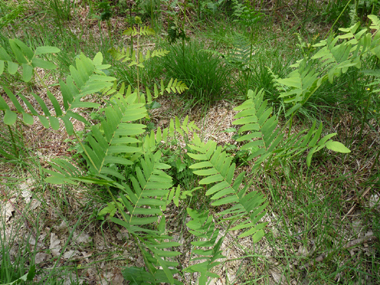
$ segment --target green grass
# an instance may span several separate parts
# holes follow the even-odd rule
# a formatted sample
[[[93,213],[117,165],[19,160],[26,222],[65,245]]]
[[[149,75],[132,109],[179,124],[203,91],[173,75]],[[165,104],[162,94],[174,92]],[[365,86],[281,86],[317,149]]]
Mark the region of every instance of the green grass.
[[[207,47],[206,46],[195,41],[191,41],[183,46],[180,42],[167,48],[170,52],[163,60],[163,65],[166,70],[166,76],[170,78],[173,77],[186,83],[189,89],[183,96],[188,100],[190,105],[200,105],[207,106],[219,100],[230,98],[227,92],[228,90],[230,80],[230,72],[231,72],[227,66],[223,65],[223,61],[218,57],[206,51]]]
[[[239,248],[239,257],[232,257],[225,264],[224,274],[232,267],[235,271],[235,279],[230,277],[229,284],[271,284],[275,278],[283,277],[287,283],[306,284],[376,284],[380,278],[380,224],[378,203],[370,209],[368,200],[379,194],[379,105],[379,96],[372,96],[368,119],[364,126],[363,137],[359,136],[368,94],[357,71],[351,70],[332,84],[325,83],[299,113],[296,127],[301,128],[314,118],[323,122],[327,132],[337,132],[341,141],[353,151],[350,155],[340,156],[324,151],[315,155],[311,168],[307,169],[303,158],[256,176],[255,188],[266,194],[270,203],[267,216],[269,223],[265,238],[257,245],[242,242],[231,235],[229,248]],[[7,197],[2,197],[2,205],[14,196],[22,214],[13,213],[11,226],[2,220],[0,234],[0,284],[11,282],[29,272],[37,253],[47,253],[49,257],[41,264],[36,264],[36,281],[32,284],[61,284],[66,275],[76,284],[77,277],[97,283],[112,266],[119,268],[134,263],[128,257],[135,258],[128,239],[115,239],[120,229],[106,220],[97,220],[97,214],[110,200],[109,194],[101,187],[93,189],[69,187],[55,187],[45,184],[42,168],[47,166],[46,157],[34,155],[39,148],[25,145],[25,140],[20,133],[15,133],[15,152],[8,127],[0,125],[0,152],[2,189],[7,189]],[[161,43],[171,52],[167,57],[150,60],[142,71],[142,85],[148,87],[161,79],[176,78],[185,82],[190,88],[182,97],[191,106],[198,104],[206,109],[222,99],[237,99],[245,97],[247,89],[264,89],[266,97],[281,115],[283,105],[267,67],[283,78],[291,71],[290,65],[301,57],[295,45],[294,29],[286,22],[273,24],[260,30],[253,45],[255,53],[247,70],[227,63],[225,58],[204,51],[213,49],[225,55],[232,51],[238,34],[247,38],[250,32],[225,20],[224,14],[205,8],[201,15],[208,15],[210,20],[197,21],[196,10],[191,10],[185,23],[192,40],[183,47],[181,42],[171,46]],[[129,39],[122,38],[119,30],[112,33],[112,42],[107,31],[89,27],[77,20],[81,7],[66,1],[50,0],[46,6],[43,1],[34,3],[16,13],[6,2],[0,4],[0,45],[4,47],[8,38],[19,38],[32,47],[43,45],[56,46],[62,50],[55,59],[60,71],[50,73],[53,78],[64,78],[80,51],[92,57],[100,50],[108,63],[112,63],[111,75],[134,87],[137,79],[135,69],[113,60],[107,51],[113,44],[119,46],[129,44]],[[191,163],[185,153],[167,149],[167,163],[171,165],[171,174],[183,190],[192,190],[196,178],[187,167]],[[172,226],[181,228],[178,239],[185,239],[184,251],[191,245],[185,225],[186,215],[185,207],[202,208],[208,201],[200,199],[196,195],[188,198],[180,208],[173,207]],[[62,252],[77,250],[92,254],[87,262],[84,257],[68,259],[51,256],[49,246],[52,232],[61,234]],[[32,209],[21,197],[19,182],[31,177],[35,180],[31,187],[34,199],[42,204],[36,209]],[[333,22],[343,7],[333,4],[310,22]],[[346,243],[360,238],[372,230],[378,240],[360,243],[349,249],[345,248]],[[19,80],[4,74],[0,77],[1,82],[19,90]],[[89,233],[92,239],[89,243],[75,243],[74,233]],[[41,247],[30,246],[31,233],[46,237],[40,239]],[[155,27],[165,27],[165,10],[155,18]],[[31,230],[21,237],[17,233],[26,230],[23,216],[29,219]],[[146,44],[163,41],[165,36],[162,28],[157,39],[148,40]],[[63,220],[70,224],[66,230],[56,230]],[[145,10],[147,21],[152,13],[148,0]],[[95,237],[104,242],[104,247],[100,250]],[[349,22],[346,14],[338,26]],[[88,277],[88,269],[93,269],[96,275]],[[58,22],[54,20],[58,15],[65,20]],[[322,254],[328,255],[312,265]],[[185,110],[172,110],[181,115]],[[36,86],[32,84],[28,88],[35,90]],[[120,9],[115,17],[123,14]],[[367,62],[372,67],[376,62]],[[218,225],[225,229],[226,225]]]

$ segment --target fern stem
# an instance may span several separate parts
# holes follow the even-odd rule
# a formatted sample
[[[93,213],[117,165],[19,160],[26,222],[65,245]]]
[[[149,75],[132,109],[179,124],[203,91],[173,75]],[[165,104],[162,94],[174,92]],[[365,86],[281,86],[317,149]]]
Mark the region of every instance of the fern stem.
[[[327,38],[331,32],[336,23],[337,23],[347,8],[349,4],[350,4],[352,0],[349,0],[344,8],[341,12],[337,19],[335,21],[326,35],[325,39],[326,38]]]
[[[141,101],[140,96],[140,84],[139,80],[140,82],[139,73],[139,66],[138,68],[139,62],[139,55],[140,51],[139,46],[140,48],[139,43],[139,34],[137,34],[137,45],[136,49],[137,49],[136,53],[137,61],[136,69],[137,75],[137,87],[138,103],[142,102]],[[141,32],[141,29],[140,30]]]
[[[145,263],[148,269],[152,276],[154,276],[154,274],[150,266],[149,266],[150,264],[144,253],[144,252],[140,244],[140,242],[137,236],[133,233],[129,231],[129,232],[134,239],[136,244],[137,244],[142,255]],[[119,204],[110,190],[109,185],[105,185],[107,190],[121,215],[126,223],[127,223],[131,222],[129,221],[128,220],[124,214],[124,210],[121,208]]]
[[[88,153],[82,142],[75,131],[74,129],[73,132],[78,142],[81,146],[86,155],[90,161],[93,167],[98,171],[99,169],[98,170],[95,164],[91,158],[91,157]]]

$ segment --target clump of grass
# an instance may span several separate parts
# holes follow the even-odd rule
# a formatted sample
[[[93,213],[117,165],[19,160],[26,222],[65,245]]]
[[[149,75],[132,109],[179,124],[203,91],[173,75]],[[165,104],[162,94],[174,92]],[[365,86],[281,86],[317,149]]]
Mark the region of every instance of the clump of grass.
[[[170,52],[163,60],[163,64],[167,72],[167,78],[176,78],[186,83],[189,89],[183,96],[189,101],[190,105],[202,104],[207,106],[223,98],[222,94],[226,94],[226,90],[230,80],[230,69],[223,65],[223,61],[218,57],[205,51],[205,47],[203,44],[195,42],[191,42],[187,44],[177,44],[169,47],[168,49]]]

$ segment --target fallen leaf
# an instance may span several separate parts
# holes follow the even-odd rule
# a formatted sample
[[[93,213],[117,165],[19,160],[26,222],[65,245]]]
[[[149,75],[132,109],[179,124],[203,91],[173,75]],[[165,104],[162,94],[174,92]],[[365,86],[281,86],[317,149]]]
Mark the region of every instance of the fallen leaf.
[[[11,217],[13,212],[14,212],[14,208],[12,204],[8,201],[5,206],[5,222],[7,222],[10,218]]]
[[[124,280],[123,276],[121,276],[123,275],[119,273],[115,275],[114,276],[112,279],[112,284],[115,285],[122,285]]]
[[[281,274],[280,274],[278,270],[269,270],[269,271],[273,278],[276,283],[280,283],[285,280],[285,277]]]
[[[379,199],[379,195],[375,194],[373,196],[372,194],[369,200],[369,207],[372,208],[376,206],[380,207],[378,206],[380,206]]]
[[[25,201],[26,204],[27,202],[27,205],[30,201],[32,197],[32,192],[30,190],[26,189],[22,191],[21,194]],[[20,187],[21,189],[21,184]]]
[[[58,238],[53,232],[51,235],[50,243],[50,247],[49,248],[54,256],[58,256],[60,252],[61,248],[60,244],[61,242]]]
[[[301,245],[299,248],[297,255],[300,256],[306,257],[309,253],[306,247]]]
[[[65,252],[63,256],[63,258],[68,259],[69,259],[78,255],[79,253],[78,251],[74,250],[70,250],[66,252]]]
[[[30,209],[33,210],[34,210],[41,205],[41,202],[38,200],[33,199],[30,205]]]
[[[88,256],[89,257],[93,254],[91,253],[82,252],[82,254],[86,261],[89,262]]]
[[[74,242],[79,243],[87,243],[91,242],[91,237],[87,234],[86,234],[82,232],[79,236],[75,231],[73,237]]]
[[[58,231],[65,229],[69,228],[68,227],[68,225],[66,221],[62,221],[59,226],[54,226],[54,228]]]
[[[42,263],[48,256],[48,254],[39,252],[39,253],[36,254],[35,259],[35,263],[38,264]]]

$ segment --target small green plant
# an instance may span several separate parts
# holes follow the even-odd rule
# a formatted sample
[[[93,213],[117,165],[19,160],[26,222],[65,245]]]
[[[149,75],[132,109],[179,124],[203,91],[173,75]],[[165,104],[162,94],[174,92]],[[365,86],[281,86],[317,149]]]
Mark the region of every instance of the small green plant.
[[[7,209],[2,206],[4,206],[3,202],[0,202],[1,223],[0,234],[0,283],[10,285],[23,283],[23,281],[32,281],[36,273],[35,268],[34,261],[35,252],[31,252],[27,245],[26,247],[27,240],[22,239],[20,240],[17,234],[21,227],[22,223],[17,223],[15,227],[7,228],[5,218]],[[12,247],[15,247],[18,242],[24,246],[19,245],[17,252],[12,251]]]
[[[305,57],[290,67],[296,68],[285,78],[280,78],[273,73],[274,81],[278,89],[282,94],[278,97],[283,98],[285,104],[289,107],[285,115],[289,119],[291,131],[292,120],[294,116],[309,100],[326,81],[333,82],[344,74],[350,69],[354,68],[361,69],[364,61],[371,61],[374,57],[376,58],[374,67],[376,68],[378,58],[380,58],[379,44],[380,42],[380,21],[375,15],[368,16],[372,23],[370,27],[371,31],[367,28],[359,30],[361,25],[358,23],[348,28],[341,28],[342,35],[335,36],[331,35],[326,39],[312,45],[313,49],[311,53],[304,53]],[[363,81],[370,89],[378,83],[376,74],[376,70],[366,70],[362,72],[367,78],[372,75],[372,83],[365,83],[369,80]],[[371,91],[366,99],[363,95],[363,100],[360,107],[364,109],[364,117],[363,124],[367,121],[368,107],[371,101],[372,92]],[[363,102],[367,102],[366,106]],[[360,133],[362,133],[363,126]]]
[[[207,107],[214,102],[222,99],[221,95],[227,89],[230,78],[230,72],[229,68],[223,65],[223,61],[215,55],[206,52],[203,45],[193,41],[185,45],[179,44],[170,46],[169,49],[170,53],[164,58],[163,63],[169,77],[175,77],[185,82],[189,88],[185,95],[191,105],[201,104]]]
[[[69,21],[71,18],[71,10],[74,6],[74,2],[69,0],[49,0],[49,5],[51,9],[54,13],[55,19],[59,21]]]
[[[135,67],[136,72],[137,76],[137,88],[136,90],[139,102],[143,102],[152,103],[152,98],[151,91],[146,87],[146,95],[141,92],[140,81],[140,69],[145,68],[144,63],[152,58],[157,57],[163,57],[167,55],[168,51],[162,49],[154,50],[152,51],[148,50],[145,55],[140,51],[140,36],[151,36],[155,35],[154,30],[149,27],[143,26],[140,18],[136,16],[136,21],[138,24],[138,29],[134,28],[129,28],[122,34],[131,36],[131,38],[136,37],[136,41],[137,45],[136,49],[133,48],[133,41],[131,41],[131,48],[113,48],[109,51],[114,58],[123,62],[129,62],[128,67]],[[169,93],[181,93],[187,89],[186,85],[176,79],[171,78],[167,86],[164,85],[163,80],[161,80],[160,85],[160,92],[158,85],[154,83],[154,90],[153,97],[156,98],[160,93],[162,96],[165,91]]]

